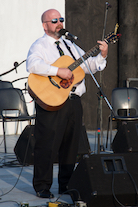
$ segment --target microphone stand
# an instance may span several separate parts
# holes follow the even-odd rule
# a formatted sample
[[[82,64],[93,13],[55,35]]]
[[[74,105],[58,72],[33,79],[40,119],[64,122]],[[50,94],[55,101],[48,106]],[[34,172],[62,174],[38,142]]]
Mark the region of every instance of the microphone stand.
[[[99,152],[102,151],[104,151],[103,140],[103,118],[102,103],[103,96],[100,90],[98,93],[98,105],[97,120],[97,124],[98,140],[98,148]],[[106,7],[105,16],[104,25],[102,37],[102,40],[104,40],[106,27],[107,18],[108,8],[112,7],[111,6],[107,1],[106,3]],[[100,70],[100,83],[102,89],[102,73]]]
[[[87,68],[89,72],[95,83],[103,97],[111,111],[113,111],[113,109],[107,98],[103,92],[102,89],[98,83],[95,77],[89,67],[86,63],[83,57],[80,53],[75,43],[74,42],[74,38],[73,37],[69,38],[71,39],[71,41],[73,44],[78,53],[81,58],[83,62]],[[98,140],[98,155],[100,152],[100,148],[99,145],[100,147],[99,142],[101,140]]]

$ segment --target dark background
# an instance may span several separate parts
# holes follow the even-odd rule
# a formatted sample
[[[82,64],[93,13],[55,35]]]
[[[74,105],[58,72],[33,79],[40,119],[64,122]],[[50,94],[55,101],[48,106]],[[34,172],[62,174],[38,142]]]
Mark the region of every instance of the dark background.
[[[101,86],[103,91],[106,96],[110,104],[111,102],[111,93],[114,88],[118,87],[122,87],[126,86],[126,82],[127,78],[138,78],[138,72],[137,68],[138,62],[138,0],[130,0],[110,0],[108,3],[113,7],[107,9],[105,0],[65,0],[66,25],[66,29],[71,33],[79,37],[80,41],[78,39],[76,42],[80,47],[87,51],[92,48],[97,44],[97,40],[102,40],[105,16],[107,10],[107,17],[105,35],[110,34],[108,33],[113,32],[117,22],[119,24],[119,28],[117,33],[121,33],[121,37],[117,43],[113,44],[109,44],[109,50],[107,60],[107,65],[104,71],[98,72],[94,75],[97,81]],[[86,75],[86,82],[87,92],[83,95],[82,100],[83,108],[84,112],[83,121],[85,125],[87,130],[93,130],[97,129],[98,115],[99,103],[98,99],[99,95],[99,90],[95,83],[90,75]],[[110,113],[110,109],[103,98],[102,102],[102,117],[103,129],[107,129],[108,117]],[[101,81],[100,76],[102,79]]]

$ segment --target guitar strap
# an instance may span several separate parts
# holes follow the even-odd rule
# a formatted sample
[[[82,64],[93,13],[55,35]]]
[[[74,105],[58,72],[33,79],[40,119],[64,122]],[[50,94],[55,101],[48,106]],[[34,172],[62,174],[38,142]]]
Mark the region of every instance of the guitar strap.
[[[67,48],[72,56],[75,61],[76,59],[72,52],[70,48],[67,44],[65,40],[62,41],[65,43],[65,44]]]
[[[76,59],[72,52],[70,48],[67,44],[65,40],[63,40],[64,43],[72,56],[75,61]],[[75,92],[76,88],[76,86],[73,86],[72,90],[70,91]]]

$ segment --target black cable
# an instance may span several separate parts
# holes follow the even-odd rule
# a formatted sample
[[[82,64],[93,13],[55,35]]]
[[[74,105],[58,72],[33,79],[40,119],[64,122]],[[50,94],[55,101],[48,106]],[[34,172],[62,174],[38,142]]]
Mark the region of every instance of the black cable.
[[[20,203],[16,201],[12,200],[8,200],[6,201],[1,201],[0,204],[3,203],[10,202],[14,202],[14,203],[18,204],[19,207]]]
[[[22,95],[20,95],[20,92],[18,92],[18,88],[14,88],[18,94],[19,94],[20,98],[23,103],[30,103],[34,101],[34,99],[32,99],[32,100],[27,102],[25,99],[24,94],[27,92],[23,93],[23,90],[27,91],[26,90],[26,89],[21,90],[23,89],[19,89],[22,93]],[[22,97],[23,97],[23,98],[22,99]],[[23,99],[24,99],[24,100],[23,101]],[[17,89],[17,90],[16,90],[16,89]]]
[[[121,203],[120,203],[118,199],[116,197],[114,191],[114,174],[116,173],[112,172],[113,177],[112,182],[112,192],[114,197],[118,204],[122,206],[122,207],[126,207]],[[138,189],[136,184],[131,174],[126,170],[123,171],[126,172],[129,176],[131,179],[135,189],[137,197],[135,198],[138,198]],[[136,206],[137,204],[137,199],[136,201]]]
[[[112,190],[113,196],[117,202],[120,206],[125,207],[122,203],[121,204],[115,195],[114,188],[114,172],[112,171],[113,178],[112,181]]]
[[[21,77],[23,78],[19,78],[12,81],[12,83],[13,83],[20,80],[29,78],[27,77]]]
[[[29,136],[29,137],[26,149],[24,158],[22,167],[17,180],[14,186],[7,192],[1,195],[0,196],[1,197],[9,193],[14,189],[18,182],[22,172],[25,165],[26,158],[27,154],[30,141],[31,136]],[[31,133],[31,132],[30,131],[30,133]]]
[[[13,160],[5,162],[5,158],[6,160],[5,155],[3,159],[4,161],[2,168],[3,166],[12,167],[20,167],[21,166],[18,161],[17,159],[13,158]],[[7,159],[9,159],[8,157]]]
[[[130,177],[132,181],[136,191],[136,195],[137,195],[136,197],[137,201],[136,199],[136,204],[137,206],[138,196],[138,189],[136,184],[131,174],[127,171],[126,171],[129,176]]]
[[[64,192],[57,198],[55,202],[59,200],[62,196],[63,195],[73,191],[76,191],[78,195],[78,200],[81,200],[81,198],[78,190],[76,189],[72,189],[68,190]]]
[[[14,69],[15,71],[17,67],[26,61],[25,59],[23,62],[22,60],[22,62],[18,64],[16,61],[14,64],[14,68],[13,68],[10,70],[1,74],[0,75],[1,76],[5,75],[13,71]]]
[[[26,90],[29,95],[26,85],[27,85],[27,83],[25,83],[25,88],[24,89],[20,89],[22,92],[25,91],[22,96],[20,96],[22,101],[25,103],[30,103],[33,102],[34,100],[32,97],[31,101],[26,101],[26,100],[25,101],[22,99],[22,96],[24,96],[24,94],[26,94]],[[23,79],[25,79],[29,77],[23,77],[23,78],[20,78],[13,81],[12,81],[13,84],[15,82]],[[16,88],[15,88],[16,89]],[[20,95],[20,94],[19,95]]]
[[[24,165],[23,167],[22,165],[22,167],[17,180],[14,186],[7,192],[1,195],[0,196],[1,197],[9,193],[14,189],[18,182],[20,177],[23,170]]]

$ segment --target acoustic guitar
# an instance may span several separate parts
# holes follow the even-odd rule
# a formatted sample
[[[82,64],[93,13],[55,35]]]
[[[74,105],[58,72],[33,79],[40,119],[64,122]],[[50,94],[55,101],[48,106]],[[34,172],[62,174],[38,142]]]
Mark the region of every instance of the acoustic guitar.
[[[36,102],[39,105],[44,109],[50,111],[55,111],[60,109],[64,104],[68,98],[70,92],[75,84],[76,84],[83,80],[85,76],[85,74],[83,70],[80,66],[82,62],[82,58],[77,59],[79,60],[74,61],[70,56],[65,55],[60,57],[57,61],[52,64],[52,66],[55,66],[59,68],[69,68],[72,72],[73,74],[70,80],[65,80],[60,78],[56,76],[50,76],[46,77],[31,73],[28,78],[28,91],[30,95]],[[107,43],[111,42],[114,43],[119,39],[120,35],[121,34],[116,34],[116,32],[112,32],[103,40],[107,42]],[[96,46],[91,49],[83,55],[83,59],[86,60],[91,56],[93,56],[94,53],[99,50],[99,45],[97,44]]]

